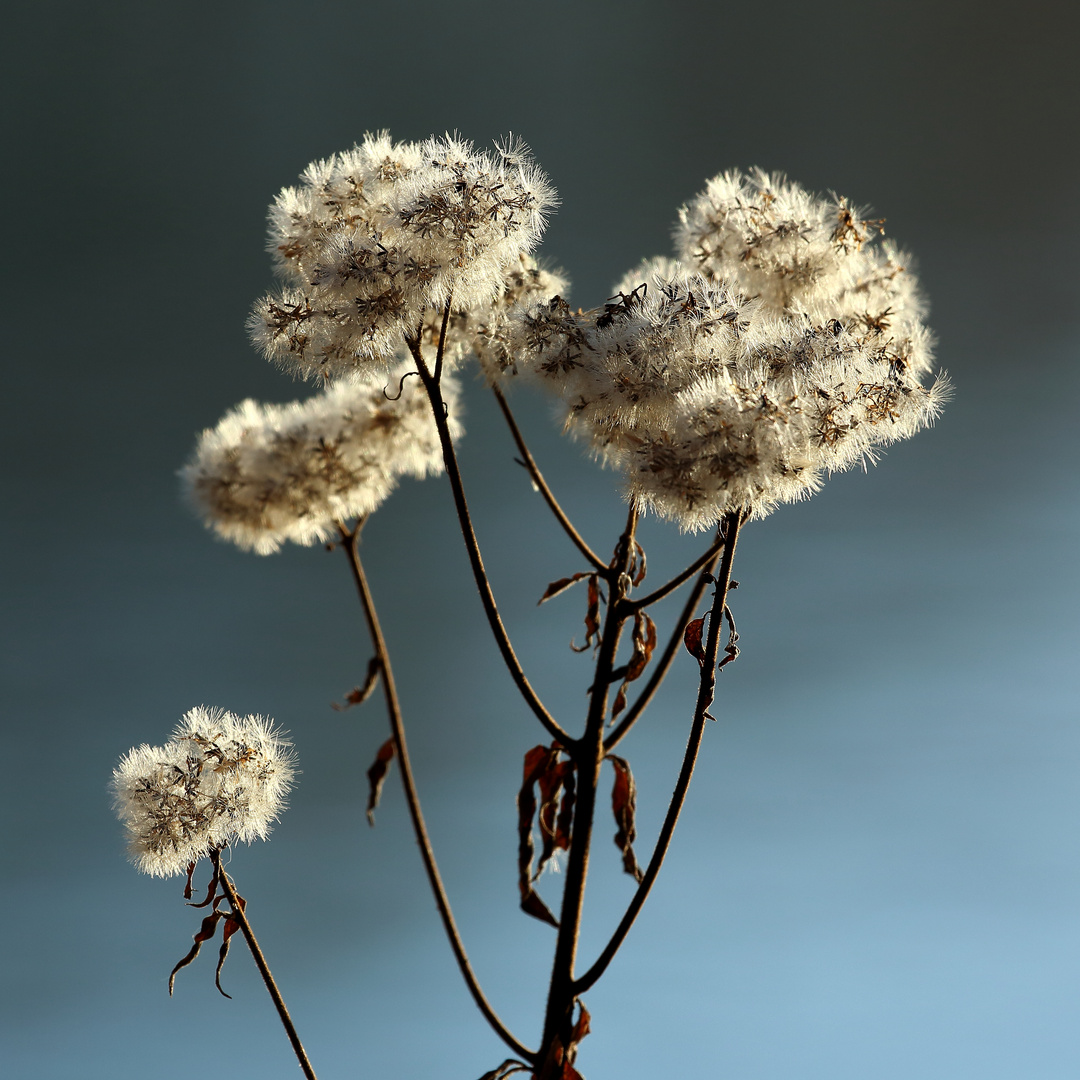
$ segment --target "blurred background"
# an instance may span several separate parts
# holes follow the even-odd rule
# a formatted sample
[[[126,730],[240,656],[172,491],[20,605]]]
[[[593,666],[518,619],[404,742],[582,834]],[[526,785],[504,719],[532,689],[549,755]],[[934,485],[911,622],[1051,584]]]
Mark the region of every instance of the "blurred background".
[[[189,3],[37,0],[5,15],[4,293],[8,322],[3,438],[4,694],[2,1052],[6,1076],[36,1080],[152,1075],[177,1080],[209,1066],[262,1080],[299,1074],[248,954],[236,946],[223,974],[229,1002],[213,989],[214,948],[181,974],[171,1001],[165,979],[199,924],[178,882],[143,879],[127,864],[106,788],[115,760],[133,744],[161,742],[196,703],[270,715],[292,732],[304,775],[271,842],[234,851],[231,868],[320,1077],[475,1078],[507,1056],[472,1005],[439,929],[394,773],[373,831],[364,823],[365,770],[387,731],[379,700],[342,714],[328,707],[362,679],[370,651],[343,555],[313,547],[259,559],[212,540],[180,502],[175,474],[200,430],[245,396],[280,402],[308,393],[259,359],[244,335],[249,306],[273,281],[263,239],[266,204],[308,164],[381,127],[410,140],[453,128],[482,145],[512,130],[530,143],[563,199],[540,253],[571,276],[575,304],[596,305],[641,257],[667,253],[676,208],[721,169],[759,165],[870,206],[917,261],[956,396],[935,429],[894,447],[875,470],[833,478],[819,496],[745,529],[735,568],[742,658],[723,673],[697,776],[663,875],[623,951],[587,1000],[594,1022],[577,1063],[588,1078],[694,1076],[765,1080],[1072,1080],[1080,1074],[1080,713],[1076,691],[1078,272],[1077,8],[1059,1],[598,2]],[[515,801],[522,756],[543,734],[514,694],[481,617],[443,482],[405,485],[368,525],[363,547],[394,654],[425,808],[463,934],[488,995],[525,1043],[538,1037],[554,932],[517,911]],[[475,380],[469,392],[462,463],[498,598],[527,668],[551,708],[574,730],[583,714],[589,661],[566,648],[581,627],[583,597],[570,593],[537,610],[546,583],[582,568],[523,477],[491,400]],[[513,399],[542,468],[592,544],[609,551],[623,520],[617,485],[558,435],[548,403],[518,390]],[[668,800],[689,725],[697,665],[681,655],[662,698],[623,747],[637,773],[643,862]],[[601,947],[633,890],[601,819],[587,900],[584,959]],[[647,524],[650,583],[688,562],[706,541]],[[679,602],[657,609],[667,630]]]

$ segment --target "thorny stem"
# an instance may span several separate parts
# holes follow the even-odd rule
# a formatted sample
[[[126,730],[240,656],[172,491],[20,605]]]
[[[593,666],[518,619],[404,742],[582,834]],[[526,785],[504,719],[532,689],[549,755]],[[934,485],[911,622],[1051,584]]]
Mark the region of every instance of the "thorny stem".
[[[520,693],[549,734],[563,746],[570,749],[575,742],[552,716],[540,700],[526,677],[510,641],[495,602],[472,523],[450,434],[440,386],[423,358],[418,337],[407,342],[429,396],[442,447],[445,466],[450,483],[461,530],[483,607],[492,631],[511,676]]]
[[[597,569],[603,571],[607,569],[607,565],[589,546],[571,522],[550,490],[526,444],[507,401],[500,388],[495,384],[491,387],[530,477],[565,532],[584,557]]]
[[[723,538],[718,538],[714,544],[688,567],[664,585],[644,596],[631,601],[634,609],[644,609],[664,598],[677,589],[698,571],[706,567],[713,562],[723,549],[724,543]]]
[[[210,855],[215,872],[231,907],[230,916],[238,923],[268,991],[273,1001],[304,1075],[310,1080],[318,1080],[292,1021],[286,1006],[255,936],[233,885],[221,864],[220,850],[212,849]]]
[[[625,594],[629,586],[628,570],[633,556],[633,545],[638,513],[632,506],[611,565],[605,571],[609,589],[607,610],[598,652],[584,735],[570,751],[577,766],[576,796],[573,825],[542,1042],[537,1061],[543,1064],[537,1080],[550,1080],[547,1070],[559,1065],[551,1050],[554,1040],[559,1039],[565,1049],[569,1046],[572,1013],[575,996],[574,966],[578,944],[598,783],[605,752],[603,734],[607,711],[609,690],[622,628],[629,614]]]
[[[641,716],[666,677],[683,638],[685,628],[695,612],[710,579],[704,571],[693,586],[667,644],[643,690],[624,716],[605,739],[605,752],[609,753],[617,746]],[[715,572],[717,561],[719,557],[715,543],[706,554],[711,556],[711,563],[697,560],[694,565],[700,569],[703,564],[709,572]]]
[[[524,1058],[532,1060],[534,1055],[512,1035],[491,1006],[479,985],[458,931],[439,871],[420,805],[407,747],[401,710],[387,648],[358,551],[359,534],[363,523],[362,519],[351,532],[339,523],[338,527],[357,588],[379,666],[385,698],[409,812],[426,872],[442,921],[460,970],[476,1004],[493,1029],[508,1046]]]
[[[721,525],[721,534],[725,542],[724,554],[716,581],[714,598],[709,618],[709,626],[692,727],[679,776],[652,856],[638,888],[610,941],[587,972],[573,983],[572,992],[575,996],[583,993],[599,979],[621,946],[650,892],[666,855],[693,773],[709,708],[714,698],[720,636],[738,533],[744,518],[740,510],[725,515]]]

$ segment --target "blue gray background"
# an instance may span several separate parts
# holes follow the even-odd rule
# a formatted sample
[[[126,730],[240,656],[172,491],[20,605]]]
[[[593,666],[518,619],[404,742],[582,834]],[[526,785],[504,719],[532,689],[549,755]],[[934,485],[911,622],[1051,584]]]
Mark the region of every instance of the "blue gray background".
[[[236,851],[231,866],[321,1077],[475,1078],[506,1056],[470,1003],[441,934],[393,776],[374,831],[363,820],[364,772],[387,727],[378,703],[340,715],[328,706],[359,680],[370,653],[342,556],[306,548],[258,559],[213,541],[179,503],[175,473],[201,429],[246,395],[279,402],[305,393],[256,356],[242,329],[250,304],[272,281],[263,241],[265,205],[307,164],[382,126],[404,139],[455,128],[482,144],[511,130],[528,140],[563,198],[541,250],[573,278],[575,302],[595,305],[639,258],[665,252],[676,207],[720,169],[758,164],[872,206],[917,257],[956,397],[935,429],[893,449],[875,470],[834,478],[818,497],[746,529],[736,569],[743,657],[721,677],[717,714],[666,870],[626,948],[587,1000],[595,1022],[578,1061],[588,1078],[698,1076],[754,1080],[1072,1080],[1080,1074],[1080,714],[1076,694],[1077,389],[1077,16],[1065,2],[580,3],[89,3],[37,0],[5,15],[3,548],[4,694],[2,1050],[6,1076],[28,1080],[180,1079],[207,1070],[266,1080],[298,1074],[248,955],[237,947],[224,973],[229,1002],[212,988],[212,952],[182,974],[170,1001],[164,979],[198,925],[176,882],[141,879],[126,862],[105,787],[116,758],[134,743],[162,741],[183,711],[200,702],[271,715],[293,732],[304,774],[272,842]],[[405,486],[370,524],[364,545],[400,675],[419,783],[462,930],[491,999],[527,1043],[537,1039],[553,933],[516,910],[514,793],[523,753],[541,734],[514,696],[483,624],[441,482]],[[580,596],[534,607],[545,583],[580,567],[526,483],[479,383],[469,393],[464,468],[495,586],[528,669],[551,706],[572,725],[583,710],[588,662],[565,647],[580,630]],[[547,403],[516,394],[521,419],[552,482],[596,547],[612,544],[623,515],[614,483],[557,436]],[[643,858],[665,807],[688,727],[695,664],[683,656],[649,719],[624,746],[638,775]],[[582,950],[597,950],[632,892],[601,823]],[[702,544],[651,523],[644,532],[654,580],[687,561]]]

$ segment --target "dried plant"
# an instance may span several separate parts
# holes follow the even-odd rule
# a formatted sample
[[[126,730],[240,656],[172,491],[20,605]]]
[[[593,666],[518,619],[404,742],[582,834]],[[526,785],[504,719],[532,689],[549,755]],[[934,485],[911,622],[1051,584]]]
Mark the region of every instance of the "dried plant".
[[[829,473],[873,460],[878,448],[931,424],[949,394],[944,377],[935,378],[922,298],[905,256],[878,238],[883,228],[839,197],[817,197],[778,175],[723,173],[678,212],[674,258],[652,259],[628,274],[607,301],[586,311],[569,306],[564,279],[532,256],[556,197],[524,145],[510,141],[485,154],[455,135],[402,144],[380,132],[349,151],[309,165],[298,187],[284,189],[270,209],[270,249],[285,285],[258,302],[250,321],[253,339],[271,361],[324,385],[308,400],[281,407],[244,402],[202,437],[182,476],[187,495],[210,529],[245,549],[267,555],[286,542],[326,541],[345,552],[374,650],[364,680],[338,709],[363,703],[382,685],[390,730],[369,771],[368,819],[396,759],[425,870],[457,963],[479,1010],[513,1054],[482,1080],[527,1073],[537,1080],[574,1080],[579,1045],[591,1028],[583,996],[604,974],[630,930],[660,871],[689,786],[721,669],[740,655],[729,599],[736,546],[745,523],[816,491]],[[519,906],[557,931],[540,1041],[528,1046],[502,1022],[477,981],[453,916],[422,814],[391,662],[359,551],[362,526],[404,475],[425,476],[446,471],[482,608],[513,683],[545,732],[543,741],[525,752],[517,809]],[[229,842],[264,835],[292,778],[291,752],[266,722],[196,709],[166,747],[134,749],[118,767],[114,787],[140,869],[159,874],[192,873],[200,856],[212,862],[207,916],[183,967],[224,920],[223,962],[230,934],[243,929],[306,1075],[314,1075],[220,860]],[[488,581],[454,447],[462,434],[458,386],[453,373],[475,357],[533,482],[586,565],[543,589],[541,603],[576,587],[585,603],[585,636],[577,651],[592,651],[593,664],[584,723],[576,732],[544,706],[516,656]],[[628,513],[608,557],[590,546],[564,513],[533,458],[503,392],[510,381],[540,386],[559,399],[566,429],[622,477]],[[646,860],[636,854],[635,783],[629,760],[614,751],[644,713],[682,647],[699,662],[698,684],[685,755],[658,838]],[[616,847],[637,888],[605,946],[587,967],[578,963],[579,930],[604,763],[611,774]],[[689,567],[649,592],[637,522],[647,512],[713,536]],[[649,608],[685,585],[688,596],[672,631],[662,638]],[[546,906],[535,887],[541,871],[562,857],[566,863],[558,912]]]

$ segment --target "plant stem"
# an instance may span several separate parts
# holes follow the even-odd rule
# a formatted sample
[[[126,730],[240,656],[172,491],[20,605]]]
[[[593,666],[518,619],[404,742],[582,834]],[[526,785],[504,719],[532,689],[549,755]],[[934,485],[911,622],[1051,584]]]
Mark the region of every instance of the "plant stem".
[[[742,523],[742,512],[736,511],[725,516],[721,525],[725,546],[710,613],[708,633],[692,727],[680,772],[656,846],[640,885],[612,937],[594,964],[573,986],[574,995],[582,994],[599,979],[621,946],[650,892],[666,855],[693,773],[709,708],[714,698],[719,641],[738,533]]]
[[[438,383],[424,360],[418,339],[409,339],[408,344],[429,397],[443,452],[445,466],[452,492],[461,530],[483,607],[493,634],[512,678],[522,696],[549,734],[568,750],[575,742],[555,720],[540,700],[525,675],[512,646],[498,611],[483,562],[464,491],[455,452],[449,431],[444,403]]]
[[[716,542],[687,568],[665,584],[643,597],[630,601],[636,609],[646,608],[664,598],[683,584],[696,572],[705,568],[718,557],[723,547],[723,540],[718,538]]]
[[[693,587],[677,620],[663,653],[657,662],[645,687],[624,716],[605,738],[605,752],[611,752],[621,741],[641,716],[665,678],[682,642],[685,628],[696,610],[709,579],[703,571]],[[705,563],[708,572],[715,573],[716,563],[720,557],[716,552],[718,545],[713,545],[707,554],[712,554],[712,564]],[[695,565],[701,568],[702,560],[698,560]]]
[[[568,536],[585,558],[598,570],[606,570],[607,566],[593,551],[572,524],[549,488],[526,444],[507,401],[498,385],[493,384],[491,388],[510,430],[524,464],[532,480],[554,515]]]
[[[220,851],[211,850],[211,859],[216,873],[231,907],[231,916],[239,925],[295,1053],[304,1075],[310,1080],[317,1079],[285,1004],[232,883],[221,864]]]
[[[576,796],[570,848],[565,878],[558,935],[550,983],[543,1038],[536,1060],[542,1066],[537,1080],[554,1080],[547,1073],[559,1065],[558,1056],[550,1051],[556,1038],[568,1049],[574,999],[574,968],[579,938],[599,777],[605,753],[603,735],[610,687],[622,628],[630,613],[625,598],[629,583],[628,571],[632,558],[637,512],[632,506],[611,566],[604,572],[609,588],[607,610],[599,647],[584,735],[571,751],[577,767]]]
[[[400,705],[387,648],[358,550],[360,523],[351,533],[339,524],[343,543],[357,588],[380,670],[385,698],[409,812],[427,876],[447,935],[459,967],[474,1001],[493,1029],[512,1050],[531,1061],[534,1055],[510,1032],[491,1006],[479,985],[458,931],[435,858],[433,849],[423,816],[409,757]]]

